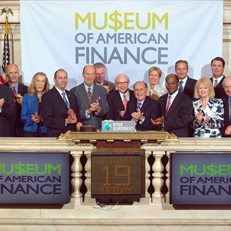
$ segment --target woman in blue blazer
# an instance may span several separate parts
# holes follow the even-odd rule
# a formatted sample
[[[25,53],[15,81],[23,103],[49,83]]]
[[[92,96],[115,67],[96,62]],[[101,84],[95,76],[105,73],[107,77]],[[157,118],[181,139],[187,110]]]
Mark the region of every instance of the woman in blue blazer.
[[[28,89],[28,93],[25,94],[23,98],[21,115],[21,119],[24,124],[24,136],[29,137],[35,137],[46,136],[47,130],[40,115],[41,107],[41,99],[43,94],[49,90],[49,84],[48,79],[45,73],[41,72],[37,72],[33,77],[32,81]]]

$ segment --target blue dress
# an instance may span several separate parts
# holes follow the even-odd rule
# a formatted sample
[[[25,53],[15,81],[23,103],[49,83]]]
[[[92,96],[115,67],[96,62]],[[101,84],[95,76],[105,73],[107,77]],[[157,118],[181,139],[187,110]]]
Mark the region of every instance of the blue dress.
[[[221,137],[221,134],[219,129],[223,127],[224,125],[224,110],[223,103],[222,99],[210,98],[206,107],[203,111],[202,108],[202,100],[200,99],[194,102],[193,101],[194,115],[196,115],[201,110],[204,117],[202,121],[202,123],[198,123],[197,119],[195,118],[194,117],[193,123],[193,127],[195,130],[193,137],[197,137],[212,138]],[[206,116],[206,114],[210,117],[209,121],[207,122],[204,121]]]

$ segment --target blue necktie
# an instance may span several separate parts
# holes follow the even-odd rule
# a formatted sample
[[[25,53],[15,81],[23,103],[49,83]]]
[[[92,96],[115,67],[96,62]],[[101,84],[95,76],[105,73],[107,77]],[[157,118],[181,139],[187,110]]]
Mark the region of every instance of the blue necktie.
[[[179,84],[179,92],[183,92],[183,81],[180,81]]]
[[[68,108],[70,108],[70,105],[66,97],[66,93],[64,92],[62,92],[62,96],[65,103]]]

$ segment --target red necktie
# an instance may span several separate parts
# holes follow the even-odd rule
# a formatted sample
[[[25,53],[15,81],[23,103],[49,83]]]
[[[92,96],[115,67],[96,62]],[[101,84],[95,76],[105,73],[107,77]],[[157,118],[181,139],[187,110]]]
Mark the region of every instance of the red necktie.
[[[17,92],[16,91],[16,87],[14,85],[12,88],[14,96],[16,96]]]
[[[124,111],[126,111],[127,107],[127,101],[128,103],[126,96],[126,94],[123,94],[123,101]]]
[[[91,89],[92,88],[88,87],[88,94],[87,92],[89,103],[91,103],[92,93],[91,94]]]
[[[168,112],[171,105],[171,97],[169,94],[167,104],[165,112],[165,116],[166,116]]]

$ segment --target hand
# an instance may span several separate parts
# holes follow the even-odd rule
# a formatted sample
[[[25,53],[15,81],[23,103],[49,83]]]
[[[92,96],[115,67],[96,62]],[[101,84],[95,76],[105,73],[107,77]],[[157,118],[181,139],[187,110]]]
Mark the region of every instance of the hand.
[[[16,102],[21,105],[23,100],[23,96],[19,95],[21,94],[16,94],[15,97]]]
[[[151,123],[155,126],[163,126],[164,122],[164,117],[163,116],[156,119],[155,120],[151,119]]]
[[[0,101],[0,108],[2,108],[5,102],[4,98],[1,98]]]
[[[31,120],[36,123],[39,123],[41,121],[41,117],[37,114],[37,112],[33,115],[32,116]]]
[[[82,126],[82,123],[81,122],[77,122],[76,125],[76,130],[79,131],[81,126]]]
[[[73,124],[77,123],[77,119],[76,114],[73,109],[68,109],[67,113],[68,117],[65,119],[65,123],[68,124]]]
[[[208,122],[210,118],[206,112],[205,120],[203,120],[207,123]]]
[[[140,110],[139,108],[137,111],[138,112],[133,112],[131,115],[134,121],[139,122],[137,121],[142,120],[143,116],[143,114]]]
[[[225,135],[231,135],[231,125],[227,126],[227,128],[225,130]]]
[[[203,118],[203,115],[202,111],[200,111],[196,114],[196,118],[199,123],[201,123]]]
[[[121,112],[119,113],[121,118],[123,118],[125,114],[126,111],[124,109],[123,111],[119,111]]]
[[[96,101],[90,104],[90,109],[92,112],[95,111],[99,111],[100,107],[99,100],[97,99]]]

